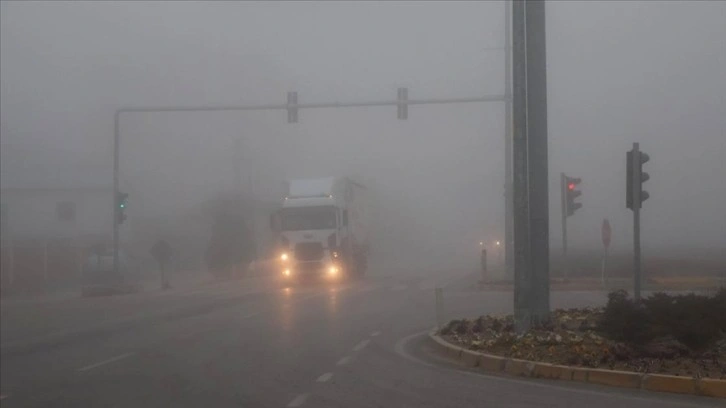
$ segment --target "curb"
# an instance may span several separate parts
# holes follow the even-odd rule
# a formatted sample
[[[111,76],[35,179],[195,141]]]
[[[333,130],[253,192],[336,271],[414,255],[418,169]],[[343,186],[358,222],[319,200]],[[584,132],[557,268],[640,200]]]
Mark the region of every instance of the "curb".
[[[656,392],[665,392],[722,398],[726,398],[726,380],[685,377],[656,374],[644,374],[635,372],[599,369],[567,366],[508,358],[469,350],[452,344],[437,335],[435,329],[428,334],[430,340],[438,351],[445,355],[459,360],[469,367],[475,367],[482,371],[489,372],[499,372],[514,376],[582,382],[622,388],[639,389]]]

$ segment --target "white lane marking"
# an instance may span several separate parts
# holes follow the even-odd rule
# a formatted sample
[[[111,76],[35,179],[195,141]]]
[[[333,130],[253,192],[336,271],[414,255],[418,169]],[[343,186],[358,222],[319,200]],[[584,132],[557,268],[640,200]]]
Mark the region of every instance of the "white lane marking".
[[[335,364],[338,366],[344,365],[350,362],[351,361],[351,357],[349,356],[347,356],[342,358]]]
[[[354,345],[353,351],[357,352],[358,351],[362,350],[364,348],[368,345],[370,341],[369,339],[364,339],[366,340],[363,340],[355,346]]]
[[[81,372],[90,370],[98,367],[118,361],[132,356],[137,353],[131,352],[130,353],[126,353],[106,360],[93,364],[79,368],[77,371]]]
[[[319,382],[326,382],[330,380],[333,376],[333,373],[329,372],[327,373],[325,373],[318,377],[316,381]]]
[[[375,331],[371,333],[370,336],[373,337],[379,336],[382,333],[379,331]]]
[[[530,386],[538,388],[553,389],[581,394],[616,398],[633,401],[657,402],[663,404],[684,407],[688,406],[694,408],[703,407],[703,405],[697,404],[689,404],[682,401],[673,401],[657,395],[650,397],[642,397],[616,393],[612,391],[606,392],[581,388],[576,388],[580,383],[575,383],[570,387],[563,385],[557,385],[547,382],[541,382],[537,379],[525,380],[516,379],[493,374],[487,374],[480,372],[444,367],[426,362],[413,356],[405,350],[406,344],[416,337],[425,336],[432,330],[430,329],[407,336],[397,341],[394,348],[396,353],[408,360],[418,364],[453,373],[469,376],[483,378],[494,381],[514,383],[524,386]],[[441,357],[436,359],[452,362],[449,358]]]
[[[413,361],[424,366],[433,367],[433,365],[428,363],[409,354],[405,349],[405,345],[412,339],[420,336],[427,335],[431,329],[424,331],[407,336],[397,341],[394,347],[395,352],[404,358],[410,361]]]
[[[310,394],[300,394],[287,404],[287,407],[293,408],[294,407],[298,407],[302,405],[307,399],[309,395]]]

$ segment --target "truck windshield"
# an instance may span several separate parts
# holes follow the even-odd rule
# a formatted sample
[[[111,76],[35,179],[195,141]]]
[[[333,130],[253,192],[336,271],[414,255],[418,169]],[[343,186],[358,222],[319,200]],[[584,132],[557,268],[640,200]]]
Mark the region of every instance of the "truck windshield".
[[[282,226],[283,230],[290,231],[308,230],[331,229],[336,228],[336,222],[335,209],[332,207],[301,207],[297,208],[287,208],[282,210]]]

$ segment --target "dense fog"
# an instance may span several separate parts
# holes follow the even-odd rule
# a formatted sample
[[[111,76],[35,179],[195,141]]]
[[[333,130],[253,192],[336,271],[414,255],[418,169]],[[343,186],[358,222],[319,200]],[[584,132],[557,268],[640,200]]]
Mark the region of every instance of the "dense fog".
[[[0,6],[2,187],[112,185],[113,112],[121,107],[284,104],[287,91],[297,91],[300,103],[395,100],[397,87],[408,87],[411,99],[474,97],[504,93],[504,10],[502,2],[318,2],[168,2],[3,2]],[[500,102],[466,104],[411,106],[407,120],[398,120],[395,107],[300,110],[298,123],[289,124],[284,110],[242,112],[128,113],[121,115],[121,190],[129,193],[129,218],[122,231],[124,241],[139,239],[139,235],[207,236],[209,225],[195,220],[194,212],[214,197],[235,192],[273,206],[283,198],[285,179],[349,175],[367,185],[375,204],[372,238],[373,253],[410,265],[476,264],[480,241],[504,240],[504,105]],[[723,248],[726,242],[726,24],[726,2],[581,2],[547,2],[547,31],[551,238],[553,249],[560,244],[559,172],[582,178],[582,208],[570,221],[570,243],[575,249],[599,248],[601,219],[610,218],[614,249],[630,248],[632,214],[625,206],[625,154],[636,141],[649,156],[647,189],[651,196],[642,210],[643,244],[646,251]]]

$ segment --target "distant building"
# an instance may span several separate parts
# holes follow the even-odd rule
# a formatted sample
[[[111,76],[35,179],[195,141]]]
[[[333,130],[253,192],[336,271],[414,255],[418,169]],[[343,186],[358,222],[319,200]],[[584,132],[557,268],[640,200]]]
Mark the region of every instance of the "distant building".
[[[60,171],[44,173],[37,171],[33,174],[3,172],[0,187],[0,194],[2,251],[0,257],[2,264],[0,284],[4,292],[10,288],[28,290],[60,285],[73,280],[77,275],[88,248],[97,243],[110,244],[113,222],[113,193],[110,181],[101,179],[102,174],[92,169],[79,169],[72,172]]]

